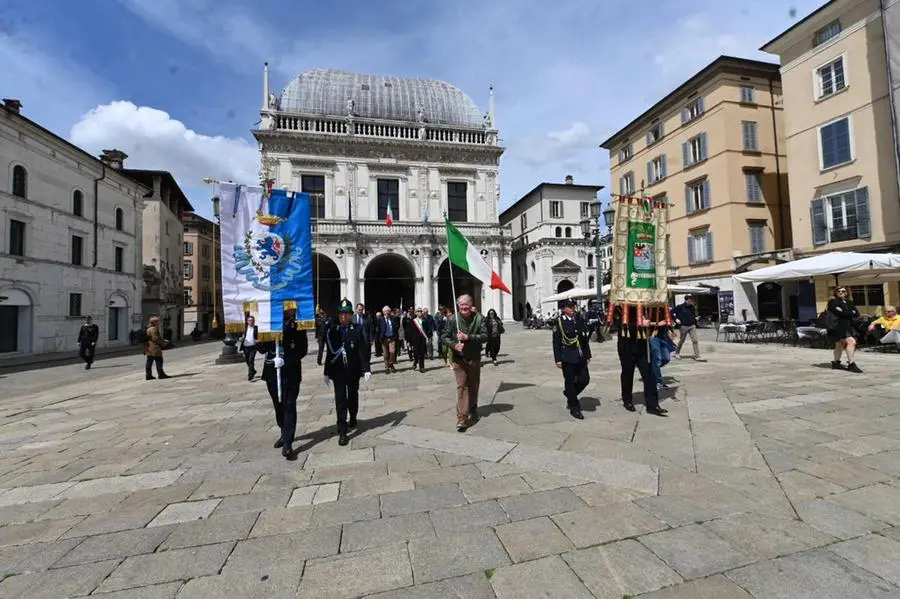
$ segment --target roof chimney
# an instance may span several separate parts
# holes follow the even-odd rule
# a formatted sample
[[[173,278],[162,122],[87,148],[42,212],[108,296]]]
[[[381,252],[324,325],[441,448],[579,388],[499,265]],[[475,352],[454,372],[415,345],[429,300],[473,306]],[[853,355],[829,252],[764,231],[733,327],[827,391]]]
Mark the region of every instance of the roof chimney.
[[[104,150],[100,156],[100,160],[112,168],[120,171],[123,168],[125,159],[129,156],[116,148],[111,150]]]
[[[17,99],[3,98],[3,104],[5,108],[14,113],[19,114],[22,106],[22,102]]]
[[[574,184],[574,180],[572,175],[566,175],[565,180],[565,184],[568,185],[572,185]]]

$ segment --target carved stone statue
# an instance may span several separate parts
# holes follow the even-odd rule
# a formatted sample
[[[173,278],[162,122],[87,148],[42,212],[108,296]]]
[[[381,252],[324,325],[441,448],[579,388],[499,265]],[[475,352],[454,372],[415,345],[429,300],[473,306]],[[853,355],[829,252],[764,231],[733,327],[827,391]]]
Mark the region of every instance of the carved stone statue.
[[[272,110],[279,110],[279,99],[274,93],[270,93],[268,99],[268,108]]]
[[[416,112],[417,120],[418,122],[423,124],[426,122],[424,109],[422,106],[418,106],[417,109],[417,114]]]
[[[354,116],[355,108],[355,102],[352,98],[348,98],[346,105],[347,116],[351,117]]]

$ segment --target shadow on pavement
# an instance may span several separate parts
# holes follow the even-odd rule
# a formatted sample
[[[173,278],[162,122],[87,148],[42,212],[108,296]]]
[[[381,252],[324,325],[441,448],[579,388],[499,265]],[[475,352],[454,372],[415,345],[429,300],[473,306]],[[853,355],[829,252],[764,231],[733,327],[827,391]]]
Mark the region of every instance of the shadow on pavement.
[[[370,419],[363,419],[359,420],[355,429],[349,432],[348,437],[351,440],[367,431],[386,426],[390,427],[394,427],[400,424],[405,418],[409,411],[394,411],[394,412]],[[307,433],[297,437],[296,441],[305,440],[307,441],[294,449],[297,454],[308,451],[320,443],[327,440],[333,436],[337,435],[337,429],[336,425],[330,425],[316,431]]]

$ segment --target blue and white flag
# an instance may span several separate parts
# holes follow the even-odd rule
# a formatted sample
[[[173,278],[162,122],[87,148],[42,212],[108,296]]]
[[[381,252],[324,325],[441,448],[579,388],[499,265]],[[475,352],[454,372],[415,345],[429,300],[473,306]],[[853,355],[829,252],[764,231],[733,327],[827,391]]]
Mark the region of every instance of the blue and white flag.
[[[274,189],[268,199],[261,187],[219,183],[215,192],[220,201],[222,284],[226,332],[243,332],[247,315],[254,316],[261,341],[278,339],[283,331],[286,311],[297,311],[293,316],[299,329],[314,329],[314,306],[309,194]]]

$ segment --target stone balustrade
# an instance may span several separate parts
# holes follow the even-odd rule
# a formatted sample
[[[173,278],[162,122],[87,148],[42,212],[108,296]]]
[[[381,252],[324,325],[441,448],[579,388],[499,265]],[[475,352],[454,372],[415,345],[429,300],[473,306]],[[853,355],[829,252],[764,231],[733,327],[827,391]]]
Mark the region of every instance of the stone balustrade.
[[[416,140],[456,144],[481,145],[497,145],[497,136],[485,130],[471,130],[425,124],[421,126],[365,119],[334,118],[284,113],[275,115],[275,129],[279,131],[313,133],[327,135],[351,135],[359,137],[411,140]]]
[[[313,235],[343,235],[355,233],[363,236],[382,237],[401,237],[431,235],[445,237],[444,224],[440,222],[427,225],[420,223],[394,223],[391,227],[387,227],[383,221],[360,221],[354,222],[321,220],[323,221],[313,221],[312,226]],[[454,223],[461,232],[468,238],[511,238],[511,230],[509,226],[503,227],[497,224],[463,223]]]

